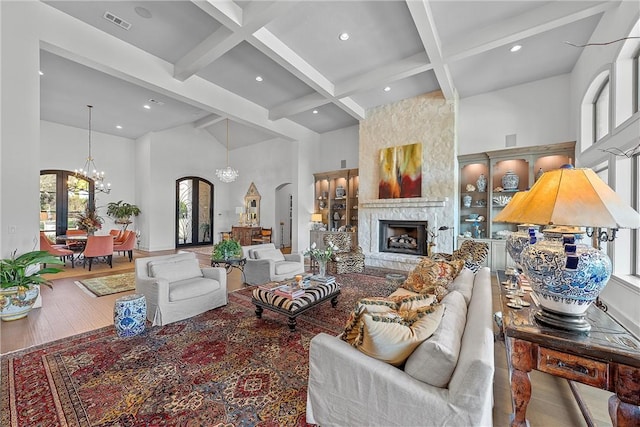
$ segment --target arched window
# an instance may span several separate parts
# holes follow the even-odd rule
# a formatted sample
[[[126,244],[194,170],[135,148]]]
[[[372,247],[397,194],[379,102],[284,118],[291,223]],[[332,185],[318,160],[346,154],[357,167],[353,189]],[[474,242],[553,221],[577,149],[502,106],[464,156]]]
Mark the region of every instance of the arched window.
[[[176,247],[202,245],[213,243],[212,233],[213,229],[213,186],[209,181],[196,177],[185,177],[176,181]]]
[[[610,101],[610,85],[609,78],[607,78],[600,87],[593,102],[593,124],[594,128],[593,133],[594,137],[593,142],[597,142],[609,133],[609,123]]]
[[[94,181],[75,177],[74,172],[62,170],[41,170],[40,175],[40,230],[45,231],[50,238],[55,239],[55,235],[64,235],[68,229],[76,229],[76,219],[78,214],[82,213],[88,208],[94,208]]]

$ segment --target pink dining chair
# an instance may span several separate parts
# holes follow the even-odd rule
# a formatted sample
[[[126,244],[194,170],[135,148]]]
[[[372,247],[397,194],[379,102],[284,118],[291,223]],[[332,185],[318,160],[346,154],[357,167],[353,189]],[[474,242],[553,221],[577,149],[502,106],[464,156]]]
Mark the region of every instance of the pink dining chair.
[[[109,235],[93,236],[89,235],[87,239],[87,243],[83,252],[84,258],[83,268],[87,260],[89,261],[89,271],[91,271],[92,263],[94,258],[104,257],[112,269],[112,257],[114,248],[113,241],[113,236]]]
[[[45,251],[54,256],[60,257],[63,262],[67,262],[66,261],[67,256],[71,262],[72,268],[74,268],[74,252],[64,247],[64,245],[53,245],[45,234],[44,232],[40,232],[40,250]],[[46,267],[46,264],[43,266]]]
[[[116,252],[127,252],[130,262],[132,261],[133,255],[133,250],[135,246],[136,240],[136,235],[134,231],[128,230],[123,231],[124,239],[120,244],[117,240],[114,244],[113,251]]]

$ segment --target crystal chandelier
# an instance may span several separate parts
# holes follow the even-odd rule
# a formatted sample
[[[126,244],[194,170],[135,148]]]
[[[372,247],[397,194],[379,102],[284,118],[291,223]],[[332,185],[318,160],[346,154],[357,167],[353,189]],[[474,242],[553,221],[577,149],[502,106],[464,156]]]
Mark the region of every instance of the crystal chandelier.
[[[110,193],[111,189],[111,183],[105,183],[105,172],[103,171],[98,172],[98,170],[94,162],[91,151],[91,132],[92,134],[91,119],[92,105],[87,105],[89,113],[88,132],[88,156],[83,167],[79,169],[74,169],[74,175],[77,179],[88,180],[94,180],[95,192]]]
[[[223,169],[216,169],[216,175],[219,180],[225,183],[229,183],[234,181],[239,177],[239,172],[235,169],[231,168],[229,165],[229,118],[226,121],[226,135],[227,133],[226,141],[227,145],[226,162],[227,166]]]

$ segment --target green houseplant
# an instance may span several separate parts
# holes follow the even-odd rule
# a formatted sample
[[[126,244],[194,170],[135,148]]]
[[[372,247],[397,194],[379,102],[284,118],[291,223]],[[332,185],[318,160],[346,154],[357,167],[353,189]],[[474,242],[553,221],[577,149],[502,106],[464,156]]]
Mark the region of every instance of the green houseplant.
[[[116,224],[123,224],[124,226],[123,230],[126,230],[127,226],[131,223],[131,216],[138,216],[141,212],[140,208],[136,205],[125,202],[121,200],[117,202],[111,202],[107,204],[107,215],[115,219]]]
[[[217,260],[240,257],[242,253],[242,248],[238,240],[231,239],[223,240],[217,243],[214,247],[212,253],[212,259],[217,259]]]
[[[27,316],[39,294],[39,287],[33,285],[45,285],[51,287],[51,283],[41,275],[43,274],[58,273],[61,269],[53,267],[46,267],[47,264],[64,264],[61,260],[45,251],[36,251],[28,252],[16,257],[16,251],[14,251],[10,258],[0,260],[0,318],[4,321],[15,320]],[[46,265],[44,268],[38,268],[40,264]]]

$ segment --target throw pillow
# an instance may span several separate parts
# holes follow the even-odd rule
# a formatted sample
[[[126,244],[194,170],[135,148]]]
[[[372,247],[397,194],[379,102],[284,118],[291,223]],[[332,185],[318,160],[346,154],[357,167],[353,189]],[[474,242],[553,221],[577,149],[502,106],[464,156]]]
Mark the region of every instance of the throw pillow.
[[[412,271],[401,287],[411,291],[423,294],[434,294],[439,301],[447,293],[446,289],[462,269],[464,265],[463,261],[456,260],[452,261],[434,260],[425,257]]]
[[[483,263],[488,255],[488,245],[486,242],[482,242],[471,240],[465,240],[458,250],[454,251],[452,258],[456,260],[462,260],[465,266],[475,273],[481,268]]]
[[[467,305],[468,305],[471,299],[473,291],[474,281],[474,272],[467,268],[463,268],[463,269],[448,287],[448,292],[456,291],[460,292],[463,296]]]
[[[255,250],[256,259],[269,259],[277,262],[280,261],[284,261],[285,259],[283,254],[280,250],[276,249],[263,249],[261,250]]]
[[[401,366],[419,344],[431,336],[438,326],[442,318],[444,307],[438,304],[416,310],[383,312],[379,313],[363,313],[359,327],[360,335],[353,341],[352,345],[365,354],[369,356],[396,366]]]
[[[161,278],[165,279],[169,282],[174,282],[203,276],[197,259],[193,258],[192,259],[172,260],[162,260],[149,262],[149,272],[151,277]]]
[[[458,291],[453,291],[443,299],[442,304],[445,308],[445,313],[438,327],[431,337],[422,343],[407,359],[405,367],[405,372],[416,379],[436,387],[445,388],[448,384],[457,364],[463,335],[467,319],[467,306],[463,296]]]

